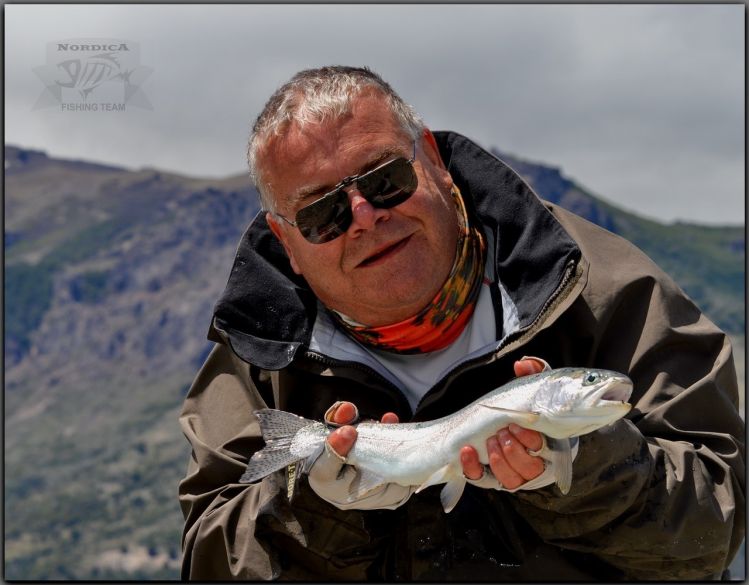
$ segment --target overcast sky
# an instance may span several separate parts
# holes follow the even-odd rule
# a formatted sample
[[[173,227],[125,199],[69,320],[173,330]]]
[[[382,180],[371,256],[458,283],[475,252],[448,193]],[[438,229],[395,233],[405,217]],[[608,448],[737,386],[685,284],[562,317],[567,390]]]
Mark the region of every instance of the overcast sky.
[[[245,171],[244,151],[250,125],[270,94],[299,69],[328,64],[367,65],[382,75],[420,112],[430,129],[453,129],[481,143],[530,160],[561,167],[564,174],[616,205],[666,222],[678,219],[708,223],[744,223],[745,121],[744,5],[272,5],[35,5],[5,5],[5,143],[43,149],[53,156],[84,158],[136,168],[147,166],[199,176],[225,176]],[[138,49],[127,56],[140,67],[130,88],[140,90],[123,111],[63,111],[61,105],[36,108],[45,89],[42,76],[59,66],[61,57],[47,52],[49,44],[63,39],[118,38]]]

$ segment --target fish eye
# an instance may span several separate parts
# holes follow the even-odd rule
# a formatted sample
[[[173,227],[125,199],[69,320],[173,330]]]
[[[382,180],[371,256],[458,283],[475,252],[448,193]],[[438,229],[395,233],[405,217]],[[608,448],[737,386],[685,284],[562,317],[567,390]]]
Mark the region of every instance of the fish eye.
[[[589,385],[594,384],[599,381],[600,377],[599,373],[595,372],[589,372],[585,377],[583,383],[583,385]]]

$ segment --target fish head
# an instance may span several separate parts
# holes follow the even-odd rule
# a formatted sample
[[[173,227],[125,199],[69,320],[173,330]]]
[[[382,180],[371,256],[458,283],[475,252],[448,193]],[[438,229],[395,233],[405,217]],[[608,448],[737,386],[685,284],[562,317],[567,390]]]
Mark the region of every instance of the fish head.
[[[585,434],[615,421],[627,414],[632,406],[626,401],[630,398],[634,385],[627,376],[610,370],[594,369],[563,368],[549,373],[536,395],[536,410],[546,421],[549,428],[543,432],[553,437],[562,438]]]

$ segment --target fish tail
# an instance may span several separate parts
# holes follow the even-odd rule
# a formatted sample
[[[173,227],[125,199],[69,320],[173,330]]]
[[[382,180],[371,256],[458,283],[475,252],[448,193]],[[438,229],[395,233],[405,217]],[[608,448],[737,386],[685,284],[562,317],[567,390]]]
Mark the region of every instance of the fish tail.
[[[248,463],[246,470],[239,480],[240,483],[252,483],[280,469],[316,454],[324,445],[325,436],[321,436],[319,442],[307,441],[303,446],[294,445],[293,453],[291,449],[294,438],[299,431],[316,423],[311,420],[283,411],[272,409],[262,409],[254,412],[258,419],[262,435],[267,446],[253,454]]]

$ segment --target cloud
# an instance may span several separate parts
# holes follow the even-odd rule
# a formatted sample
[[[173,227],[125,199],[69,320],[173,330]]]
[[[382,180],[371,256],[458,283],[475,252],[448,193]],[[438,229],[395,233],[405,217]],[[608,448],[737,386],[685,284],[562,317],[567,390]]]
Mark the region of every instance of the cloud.
[[[562,167],[564,172],[618,205],[666,220],[681,218],[710,222],[736,222],[744,213],[744,11],[740,5],[130,5],[6,5],[6,141],[44,148],[54,155],[91,158],[135,167],[152,166],[197,175],[220,176],[244,171],[244,149],[250,125],[270,93],[299,69],[331,63],[367,64],[384,76],[423,116],[431,128],[459,130],[483,144]],[[43,88],[32,70],[45,62],[45,44],[58,39],[92,36],[130,39],[140,45],[142,63],[155,71],[142,87],[155,109],[114,113],[34,111],[30,108]],[[712,203],[703,206],[708,192]]]

